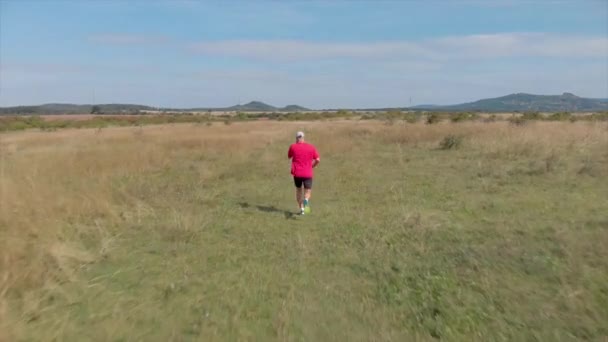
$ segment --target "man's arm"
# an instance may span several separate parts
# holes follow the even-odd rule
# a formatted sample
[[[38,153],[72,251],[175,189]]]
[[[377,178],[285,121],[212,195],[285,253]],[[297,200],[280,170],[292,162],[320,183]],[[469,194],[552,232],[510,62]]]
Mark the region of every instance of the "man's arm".
[[[291,159],[293,155],[293,152],[291,146],[290,147],[288,151],[288,159]]]
[[[319,166],[320,160],[320,158],[317,158],[313,160],[313,162],[312,167],[315,168],[318,164]]]

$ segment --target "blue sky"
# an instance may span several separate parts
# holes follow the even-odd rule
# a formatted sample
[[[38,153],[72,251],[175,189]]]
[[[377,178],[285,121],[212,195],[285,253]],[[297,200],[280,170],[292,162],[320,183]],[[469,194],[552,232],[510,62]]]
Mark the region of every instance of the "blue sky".
[[[521,92],[540,94],[558,94],[572,92],[580,96],[608,98],[608,0],[503,0],[303,1],[111,1],[0,0],[0,106],[35,104],[54,102],[87,103],[133,103],[170,107],[225,106],[257,100],[280,106],[295,104],[316,108],[407,106],[411,104],[451,104]]]

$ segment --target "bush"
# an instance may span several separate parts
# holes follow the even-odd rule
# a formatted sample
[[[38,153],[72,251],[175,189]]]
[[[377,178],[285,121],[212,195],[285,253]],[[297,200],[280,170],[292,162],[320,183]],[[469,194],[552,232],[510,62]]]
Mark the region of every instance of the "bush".
[[[452,122],[461,122],[470,120],[474,120],[478,118],[478,115],[475,113],[462,112],[452,116],[451,119]]]
[[[406,113],[404,116],[404,120],[409,123],[415,123],[419,121],[421,117],[421,114],[419,113]]]
[[[572,121],[573,117],[570,112],[559,112],[551,115],[547,118],[547,120],[554,121],[564,121],[568,120]]]
[[[388,119],[398,119],[402,117],[403,115],[403,113],[399,110],[390,110],[383,114]]]
[[[427,115],[426,119],[426,123],[428,124],[432,124],[439,123],[442,119],[440,115],[436,113],[431,113],[433,114]]]
[[[7,126],[7,130],[12,130],[10,131],[17,130],[24,130],[29,128],[32,126],[29,126],[26,122],[20,121],[16,121],[9,123],[9,125]]]
[[[236,117],[238,120],[242,120],[242,121],[246,120],[250,118],[250,115],[247,113],[242,112],[238,112],[236,116]]]
[[[485,118],[484,122],[494,122],[498,120],[498,118],[496,114],[491,114],[489,117]]]
[[[545,118],[543,115],[538,112],[526,112],[521,116],[523,120],[544,120]]]
[[[515,125],[518,126],[526,125],[527,121],[523,116],[514,116],[509,119],[509,121],[510,123]]]
[[[447,135],[440,143],[440,149],[445,150],[456,149],[460,147],[462,143],[463,139],[463,137],[462,136],[452,135]]]
[[[335,117],[346,117],[352,115],[348,110],[341,109],[334,113]]]
[[[608,121],[608,112],[602,112],[600,113],[595,113],[589,116],[589,119],[595,121]]]

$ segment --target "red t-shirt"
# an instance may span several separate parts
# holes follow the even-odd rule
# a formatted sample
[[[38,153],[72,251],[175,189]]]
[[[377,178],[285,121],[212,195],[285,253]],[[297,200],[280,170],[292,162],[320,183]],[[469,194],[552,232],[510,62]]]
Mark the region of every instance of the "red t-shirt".
[[[312,164],[313,160],[318,159],[319,155],[314,146],[305,142],[301,143],[296,143],[292,144],[289,148],[288,154],[288,158],[292,158],[291,174],[296,177],[305,178],[313,178],[313,171]]]

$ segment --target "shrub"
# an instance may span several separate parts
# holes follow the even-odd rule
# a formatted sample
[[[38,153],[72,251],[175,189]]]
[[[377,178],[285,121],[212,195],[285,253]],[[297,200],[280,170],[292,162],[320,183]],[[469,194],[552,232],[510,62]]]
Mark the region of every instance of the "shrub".
[[[463,137],[462,136],[452,135],[447,135],[440,143],[440,149],[445,150],[456,149],[460,147],[462,143],[463,139]]]
[[[385,113],[384,114],[385,117],[389,119],[398,119],[402,117],[403,115],[403,113],[399,110],[390,110]]]
[[[475,113],[463,112],[461,112],[457,114],[452,116],[451,119],[452,122],[460,122],[477,119],[478,115]]]
[[[24,130],[31,127],[26,123],[28,122],[20,121],[15,121],[8,124],[7,130]]]
[[[491,115],[486,118],[485,118],[484,122],[494,122],[498,120],[498,118],[496,114],[491,114]]]
[[[421,114],[417,113],[406,113],[404,116],[404,120],[409,123],[415,123],[419,121],[421,117]]]
[[[526,125],[527,121],[523,116],[514,116],[509,119],[509,121],[510,123],[515,125],[518,126]]]
[[[345,117],[351,115],[351,114],[348,110],[340,109],[335,113],[335,117]]]
[[[426,119],[426,123],[428,124],[432,124],[439,123],[442,119],[440,115],[436,113],[431,113],[433,114],[427,115]]]
[[[573,117],[570,112],[559,112],[551,115],[547,118],[547,120],[556,121],[564,121],[568,120],[572,121]]]
[[[538,112],[527,112],[520,116],[524,119],[522,120],[544,120],[545,118],[543,115]]]
[[[608,112],[603,112],[599,113],[595,113],[589,116],[588,115],[589,120],[598,121],[608,121]]]

